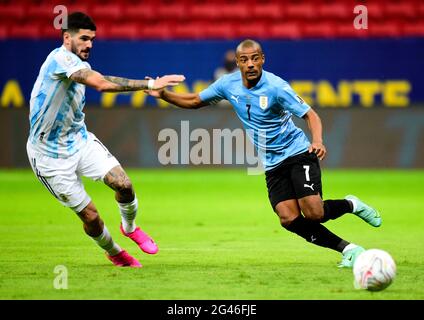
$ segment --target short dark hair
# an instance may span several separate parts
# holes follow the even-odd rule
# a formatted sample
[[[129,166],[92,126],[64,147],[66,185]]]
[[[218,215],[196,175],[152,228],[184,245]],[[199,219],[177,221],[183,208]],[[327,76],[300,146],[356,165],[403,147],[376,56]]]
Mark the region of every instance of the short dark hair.
[[[251,39],[246,39],[239,44],[236,49],[236,53],[238,56],[238,54],[242,49],[247,48],[252,48],[250,47],[256,48],[254,47],[258,48],[260,53],[263,53],[261,45],[256,41]]]
[[[90,17],[84,13],[80,12],[74,12],[70,14],[69,13],[67,23],[68,25],[66,29],[62,27],[62,34],[65,32],[70,32],[75,33],[79,32],[80,29],[86,29],[94,31],[96,31],[96,26],[94,22],[91,17]]]

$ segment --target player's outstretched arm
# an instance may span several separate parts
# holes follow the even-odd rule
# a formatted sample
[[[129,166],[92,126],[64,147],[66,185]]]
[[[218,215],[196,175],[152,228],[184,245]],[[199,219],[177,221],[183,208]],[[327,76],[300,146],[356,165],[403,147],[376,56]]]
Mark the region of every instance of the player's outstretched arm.
[[[177,93],[164,89],[165,90],[150,91],[145,91],[152,96],[157,97],[155,98],[160,98],[165,101],[178,107],[188,109],[196,109],[209,105],[203,102],[200,98],[199,94],[195,93]]]
[[[312,136],[312,141],[309,147],[309,152],[313,152],[316,153],[319,159],[323,160],[326,154],[326,148],[323,143],[322,132],[322,123],[320,118],[316,112],[312,108],[303,116],[308,126]]]
[[[116,92],[133,91],[150,89],[151,90],[157,90],[162,89],[168,86],[174,86],[185,80],[184,75],[167,75],[156,79],[142,80],[136,80],[112,76],[104,76],[98,72],[87,68],[75,72],[69,77],[74,81],[84,84],[102,92]]]

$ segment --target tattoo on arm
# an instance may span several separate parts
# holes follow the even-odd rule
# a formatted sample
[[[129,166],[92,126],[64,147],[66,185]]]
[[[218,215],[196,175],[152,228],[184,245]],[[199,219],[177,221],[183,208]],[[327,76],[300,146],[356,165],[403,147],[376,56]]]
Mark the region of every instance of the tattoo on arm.
[[[129,91],[144,90],[148,89],[148,80],[134,80],[120,77],[110,76],[104,76],[97,72],[88,68],[87,68],[76,71],[70,77],[73,81],[84,84],[105,92],[118,92]]]
[[[133,80],[125,78],[112,76],[104,76],[104,77],[107,81],[111,82],[117,86],[112,90],[114,91],[129,91],[144,90],[148,89],[147,84],[147,80]]]
[[[93,73],[93,71],[87,68],[86,69],[82,69],[77,71],[72,74],[70,78],[74,81],[80,83],[85,83],[89,75]]]

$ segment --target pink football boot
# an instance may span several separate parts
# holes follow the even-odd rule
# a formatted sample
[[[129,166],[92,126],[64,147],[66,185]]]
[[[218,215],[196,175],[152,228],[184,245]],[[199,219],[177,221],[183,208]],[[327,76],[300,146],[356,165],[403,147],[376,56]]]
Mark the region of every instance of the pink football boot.
[[[140,249],[146,253],[151,254],[156,254],[158,251],[158,247],[152,238],[151,238],[138,227],[131,233],[125,233],[121,223],[120,228],[120,230],[123,235],[128,237],[134,241],[140,248]]]
[[[112,256],[106,253],[107,258],[115,265],[121,267],[130,267],[141,268],[142,266],[139,261],[130,255],[124,250],[123,250],[116,255]]]

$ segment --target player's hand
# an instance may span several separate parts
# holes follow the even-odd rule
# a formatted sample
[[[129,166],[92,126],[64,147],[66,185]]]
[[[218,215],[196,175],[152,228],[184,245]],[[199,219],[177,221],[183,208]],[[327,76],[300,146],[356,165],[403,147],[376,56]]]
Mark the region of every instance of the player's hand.
[[[160,98],[161,96],[161,92],[164,90],[162,89],[160,90],[144,90],[144,94],[145,93],[156,98]],[[148,76],[147,77],[146,75],[145,80],[153,80],[153,78]],[[156,77],[156,80],[160,78],[158,77]]]
[[[319,160],[323,160],[325,158],[326,154],[327,153],[326,148],[322,142],[312,142],[308,149],[309,153],[315,153],[319,159]]]
[[[152,89],[155,90],[159,90],[164,88],[168,86],[175,86],[184,81],[185,79],[186,78],[182,75],[165,75],[165,76],[158,78],[155,79],[154,84]]]

